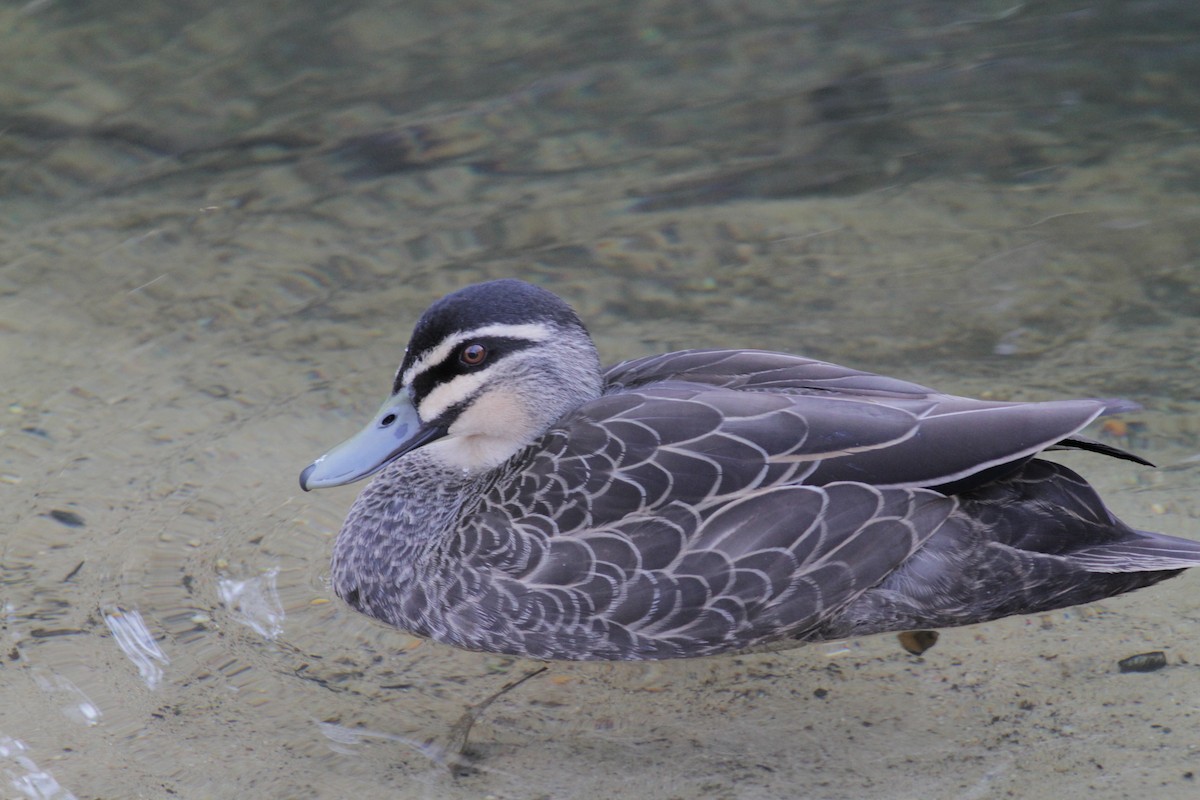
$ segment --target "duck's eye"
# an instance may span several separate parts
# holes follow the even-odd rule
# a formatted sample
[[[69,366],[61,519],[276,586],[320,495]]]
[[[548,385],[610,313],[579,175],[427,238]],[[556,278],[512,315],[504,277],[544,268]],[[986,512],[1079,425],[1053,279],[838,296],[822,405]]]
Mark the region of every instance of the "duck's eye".
[[[482,364],[488,356],[488,350],[484,345],[477,343],[465,345],[460,352],[459,359],[463,365],[473,367]]]

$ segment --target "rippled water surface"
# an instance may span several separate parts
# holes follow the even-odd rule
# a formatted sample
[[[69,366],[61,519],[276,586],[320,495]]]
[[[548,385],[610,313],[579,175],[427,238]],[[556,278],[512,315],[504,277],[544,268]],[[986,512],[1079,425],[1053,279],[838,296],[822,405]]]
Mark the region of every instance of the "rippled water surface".
[[[1071,458],[1132,525],[1199,538],[1200,144],[1200,11],[1190,2],[1103,3],[907,2],[152,3],[31,1],[0,6],[0,796],[17,798],[218,797],[776,798],[1195,797],[1200,739],[1200,574],[1091,607],[945,632],[935,648],[915,658],[888,636],[743,657],[649,665],[559,665],[497,701],[473,730],[471,770],[448,770],[444,746],[461,711],[538,665],[425,644],[348,611],[324,583],[331,542],[359,486],[303,495],[298,470],[362,423],[386,392],[413,321],[440,294],[484,277],[519,276],[558,291],[579,309],[609,361],[688,345],[784,348],[965,393],[1017,399],[1117,395],[1145,406],[1123,426],[1094,431],[1159,463],[1156,471],[1085,455]],[[1119,673],[1118,659],[1160,649],[1169,665],[1156,673]]]

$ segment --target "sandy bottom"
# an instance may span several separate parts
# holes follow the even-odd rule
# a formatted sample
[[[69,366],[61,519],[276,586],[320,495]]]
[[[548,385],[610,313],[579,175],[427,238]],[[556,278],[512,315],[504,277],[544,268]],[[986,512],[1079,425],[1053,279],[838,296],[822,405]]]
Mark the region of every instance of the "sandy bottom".
[[[416,315],[441,293],[486,276],[535,279],[573,301],[610,361],[672,348],[731,345],[793,350],[970,394],[1019,399],[1120,395],[1145,405],[1127,427],[1092,431],[1161,464],[1157,471],[1083,454],[1071,460],[1134,526],[1200,538],[1199,281],[1200,149],[1153,96],[1154,123],[1088,116],[1087,129],[1111,134],[1100,144],[1039,115],[1006,96],[984,114],[963,71],[953,80],[884,40],[827,39],[821,65],[773,56],[810,40],[812,28],[742,20],[682,20],[650,3],[628,33],[629,58],[603,62],[592,39],[624,37],[620,19],[520,15],[472,18],[460,28],[375,5],[327,17],[243,18],[236,6],[137,23],[163,26],[151,58],[131,61],[144,39],[105,38],[130,20],[83,20],[30,4],[0,41],[5,93],[21,100],[11,120],[0,251],[0,781],[2,797],[989,798],[1193,798],[1200,792],[1200,573],[1099,605],[947,632],[920,658],[887,636],[749,656],[649,665],[559,665],[497,701],[473,731],[471,770],[448,770],[443,745],[461,711],[537,665],[426,644],[350,612],[324,583],[331,542],[358,487],[301,494],[298,471],[357,427],[384,396]],[[955,32],[947,47],[1022,32],[1020,14],[980,28],[920,28],[925,41]],[[306,73],[263,44],[319,39],[337,53]],[[824,107],[835,55],[847,65],[851,110]],[[1119,673],[1120,658],[1164,650],[1168,666],[1153,673]],[[873,63],[894,94],[884,112],[859,72]],[[894,119],[898,132],[842,128],[858,112]],[[387,129],[391,148],[365,155],[359,133]],[[1168,62],[1142,92],[1180,90]],[[459,96],[420,82],[451,72]],[[828,150],[843,133],[860,137],[860,151]],[[498,75],[500,56],[537,53]],[[839,165],[813,184],[813,168]]]

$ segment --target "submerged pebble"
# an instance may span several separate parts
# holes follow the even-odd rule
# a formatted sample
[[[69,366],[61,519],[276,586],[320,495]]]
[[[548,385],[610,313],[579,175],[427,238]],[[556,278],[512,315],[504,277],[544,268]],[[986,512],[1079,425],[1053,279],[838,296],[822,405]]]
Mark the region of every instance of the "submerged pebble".
[[[81,515],[71,511],[56,509],[49,512],[50,517],[64,526],[76,528],[85,526],[85,522]]]
[[[932,647],[937,641],[939,636],[938,632],[929,630],[919,630],[917,631],[908,631],[898,634],[898,638],[901,645],[909,654],[920,655]]]
[[[1152,672],[1167,666],[1167,660],[1163,651],[1152,651],[1147,653],[1137,654],[1118,661],[1119,670],[1123,673],[1134,672]]]

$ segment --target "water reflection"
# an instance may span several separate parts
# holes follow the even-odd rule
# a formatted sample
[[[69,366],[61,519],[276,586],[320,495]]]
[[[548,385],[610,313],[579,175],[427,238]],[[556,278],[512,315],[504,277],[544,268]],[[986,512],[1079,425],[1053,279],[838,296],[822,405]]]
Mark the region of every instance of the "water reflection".
[[[104,613],[104,621],[117,645],[136,667],[139,675],[149,689],[154,689],[158,687],[163,677],[163,666],[169,664],[169,660],[161,651],[139,612],[112,609]]]

